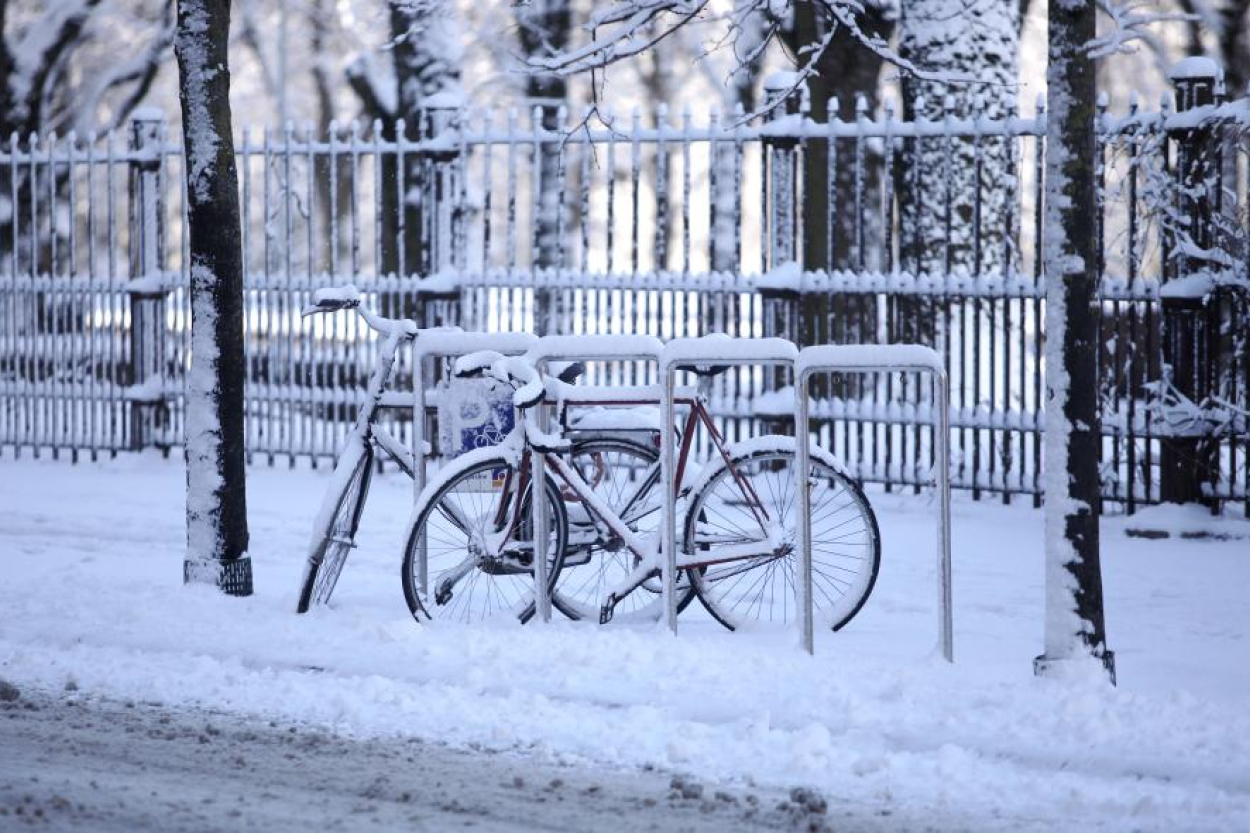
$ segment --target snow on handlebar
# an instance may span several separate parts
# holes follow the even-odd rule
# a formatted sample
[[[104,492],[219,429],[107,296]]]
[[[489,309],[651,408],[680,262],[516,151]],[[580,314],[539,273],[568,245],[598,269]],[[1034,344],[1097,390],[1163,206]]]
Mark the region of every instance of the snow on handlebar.
[[[512,397],[513,405],[520,409],[532,408],[544,399],[546,385],[543,376],[530,361],[518,356],[504,356],[496,351],[486,350],[465,354],[453,363],[452,374],[460,378],[472,378],[486,375],[502,383],[516,385]]]
[[[354,309],[370,328],[384,335],[405,336],[415,337],[417,333],[416,323],[408,319],[392,319],[375,314],[361,305],[362,300],[360,291],[351,283],[336,287],[328,287],[317,290],[314,294],[312,303],[302,310],[302,316],[307,317],[311,315],[348,309]]]

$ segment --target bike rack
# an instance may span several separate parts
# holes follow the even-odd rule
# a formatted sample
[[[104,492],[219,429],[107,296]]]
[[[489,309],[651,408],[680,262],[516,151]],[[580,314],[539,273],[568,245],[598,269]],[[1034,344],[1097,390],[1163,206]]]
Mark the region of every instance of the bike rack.
[[[931,374],[935,385],[934,441],[940,506],[937,535],[939,624],[939,642],[943,657],[953,663],[953,617],[950,513],[949,384],[942,358],[932,349],[916,345],[830,345],[798,349],[794,343],[780,338],[732,338],[724,334],[675,339],[665,344],[650,336],[595,335],[534,337],[523,333],[468,333],[450,329],[446,331],[424,331],[414,344],[415,382],[413,445],[416,489],[413,500],[425,486],[426,443],[424,435],[425,385],[421,377],[425,358],[458,356],[485,349],[513,355],[525,354],[541,372],[550,361],[658,361],[660,381],[661,482],[670,483],[674,477],[676,434],[676,372],[709,366],[769,366],[790,368],[795,378],[795,435],[807,441],[796,441],[796,488],[800,498],[800,640],[805,652],[814,654],[814,623],[810,497],[806,472],[810,465],[809,382],[816,373],[913,372]],[[669,631],[677,633],[676,579],[677,567],[676,532],[676,490],[664,488],[661,579],[666,622]],[[535,605],[540,621],[550,622],[551,600],[547,585],[546,557],[548,512],[545,489],[534,488],[535,545]],[[541,454],[532,455],[532,483],[543,484],[546,470]],[[424,593],[425,576],[420,577]]]
[[[509,355],[522,355],[539,340],[531,334],[511,332],[501,333],[468,332],[455,328],[421,329],[417,338],[413,341],[414,383],[412,446],[414,473],[413,500],[415,504],[427,482],[425,467],[429,445],[425,439],[426,389],[424,366],[426,359],[456,357],[482,350],[492,350]],[[423,539],[418,580],[420,591],[424,596],[428,590],[428,566]]]
[[[663,387],[661,403],[661,483],[670,484],[675,477],[674,447],[676,442],[675,417],[675,377],[679,370],[705,366],[775,366],[795,368],[799,355],[798,348],[790,341],[778,338],[734,338],[724,334],[715,334],[696,338],[679,338],[668,342],[659,353],[660,371]],[[664,506],[661,577],[664,606],[668,628],[673,634],[677,633],[677,609],[675,588],[677,567],[676,544],[676,490],[665,488],[664,493]]]
[[[525,355],[541,373],[550,361],[641,361],[656,362],[664,344],[652,336],[632,335],[580,335],[576,336],[549,336],[538,339]],[[531,476],[535,523],[534,553],[534,591],[536,610],[540,621],[549,623],[551,616],[551,600],[548,586],[546,556],[548,512],[545,488],[539,488],[545,477],[545,463],[541,454],[532,454],[531,459]]]
[[[950,517],[949,384],[942,358],[932,349],[916,345],[829,345],[804,348],[798,353],[795,414],[798,484],[800,499],[801,600],[801,644],[810,655],[814,653],[814,614],[812,597],[812,558],[810,494],[804,474],[810,466],[810,441],[808,388],[811,377],[818,373],[914,372],[930,374],[933,378],[935,394],[934,419],[936,477],[940,504],[937,545],[939,625],[939,642],[944,659],[953,663],[953,616]]]

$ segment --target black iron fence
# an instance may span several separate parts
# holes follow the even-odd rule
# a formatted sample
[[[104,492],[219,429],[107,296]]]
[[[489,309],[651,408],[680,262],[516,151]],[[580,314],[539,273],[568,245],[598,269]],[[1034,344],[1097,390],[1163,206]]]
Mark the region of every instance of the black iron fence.
[[[541,115],[487,110],[425,112],[410,126],[244,133],[238,144],[246,284],[248,446],[262,458],[332,458],[374,355],[372,336],[347,317],[300,319],[298,312],[319,286],[353,281],[385,310],[467,329],[586,333],[782,335],[803,343],[927,342],[945,355],[952,384],[954,484],[975,493],[1040,495],[1045,313],[1042,264],[1045,112],[1002,120],[961,113],[936,121],[903,121],[854,101],[829,123],[813,123],[796,96],[763,119],[689,113],[557,115],[562,129],[545,129]],[[1247,100],[1221,101],[1212,78],[1180,79],[1180,110],[1100,112],[1099,264],[1103,331],[1101,368],[1104,496],[1131,509],[1187,489],[1210,502],[1250,500],[1247,323]],[[13,137],[0,151],[0,443],[17,453],[96,454],[179,444],[189,340],[181,152],[157,114],[145,113],[123,137]],[[919,381],[898,374],[818,383],[813,410],[827,439],[861,477],[893,487],[917,487],[931,481],[930,404]],[[743,368],[716,379],[711,404],[731,435],[745,434],[789,411],[790,380]],[[646,377],[645,367],[599,369],[606,380]],[[411,385],[414,370],[405,359],[399,384]]]

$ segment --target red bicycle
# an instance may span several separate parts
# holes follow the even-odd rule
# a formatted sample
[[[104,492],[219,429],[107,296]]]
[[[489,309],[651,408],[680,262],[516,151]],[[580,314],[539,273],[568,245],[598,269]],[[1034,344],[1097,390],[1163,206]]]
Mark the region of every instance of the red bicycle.
[[[533,613],[534,534],[530,457],[543,454],[548,512],[547,579],[554,606],[573,619],[653,621],[661,617],[659,524],[662,516],[658,429],[629,435],[627,428],[580,430],[566,416],[580,406],[634,406],[659,404],[654,387],[608,389],[572,386],[567,371],[559,380],[547,378],[527,360],[484,351],[459,358],[453,371],[461,377],[488,375],[512,387],[518,422],[500,445],[471,451],[445,465],[419,496],[409,526],[402,570],[404,594],[415,619],[475,621],[496,617],[528,619]],[[701,395],[682,391],[676,402],[685,413],[673,483],[663,485],[677,493],[684,516],[678,554],[678,610],[685,609],[696,595],[715,619],[731,630],[761,622],[785,623],[796,617],[798,495],[795,486],[795,438],[768,435],[729,445],[717,430]],[[875,515],[861,489],[827,450],[813,444],[807,481],[811,494],[813,597],[817,625],[837,631],[856,615],[872,591],[880,564],[880,541]],[[714,455],[686,487],[682,488],[699,427],[707,432]],[[539,404],[555,400],[561,412],[559,433],[544,432],[536,413]]]

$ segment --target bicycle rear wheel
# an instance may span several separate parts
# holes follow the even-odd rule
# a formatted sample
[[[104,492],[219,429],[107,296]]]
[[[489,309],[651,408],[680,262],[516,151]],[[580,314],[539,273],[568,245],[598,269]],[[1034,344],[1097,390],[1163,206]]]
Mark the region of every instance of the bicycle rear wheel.
[[[520,517],[515,517],[515,497],[519,474],[507,458],[474,456],[452,463],[414,510],[416,520],[406,542],[401,578],[408,607],[417,621],[446,620],[472,622],[496,618],[529,620],[536,610],[533,598],[533,535],[531,490],[527,486],[521,502]],[[567,534],[567,520],[558,487],[548,475],[546,485],[549,509],[547,550],[548,588],[553,589],[560,574]],[[486,555],[496,546],[503,546],[499,555]]]
[[[334,471],[332,484],[326,494],[314,525],[310,554],[305,565],[297,608],[297,613],[305,613],[312,607],[327,604],[336,586],[348,554],[353,547],[370,482],[373,457],[371,444],[354,438],[345,449]]]
[[[786,623],[797,619],[795,588],[799,572],[798,531],[798,496],[794,477],[796,462],[793,437],[765,437],[730,452],[731,462],[718,461],[702,481],[689,506],[684,539],[686,556],[708,564],[704,570],[689,570],[695,589],[706,608],[722,625],[733,630],[759,622]],[[859,612],[874,587],[880,563],[880,539],[875,516],[860,487],[840,470],[829,453],[813,446],[810,469],[813,585],[812,592],[816,627],[839,630]],[[770,546],[769,554],[717,561],[717,549]],[[761,506],[766,516],[762,523],[754,511]]]
[[[649,445],[618,437],[595,437],[575,442],[568,455],[569,464],[620,519],[644,541],[658,529],[664,513],[659,485],[658,450]],[[633,571],[638,558],[570,493],[565,495],[569,522],[569,539],[560,579],[553,594],[553,604],[570,619],[597,621],[606,594],[624,582]],[[658,579],[646,582],[617,603],[612,622],[654,622],[664,614]],[[694,597],[694,589],[684,574],[678,574],[678,610],[684,609]]]

